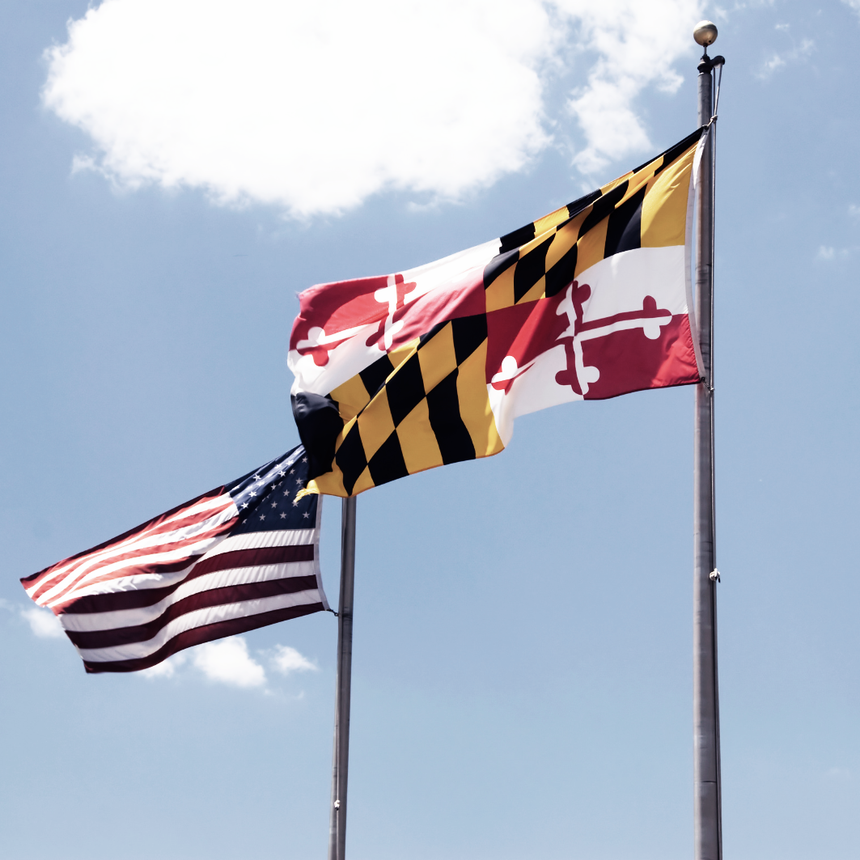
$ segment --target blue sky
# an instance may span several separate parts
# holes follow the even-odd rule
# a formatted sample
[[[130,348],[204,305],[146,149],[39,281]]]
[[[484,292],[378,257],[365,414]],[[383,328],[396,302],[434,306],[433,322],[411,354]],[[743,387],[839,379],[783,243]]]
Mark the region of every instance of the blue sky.
[[[0,276],[2,283],[3,574],[0,578],[0,854],[13,860],[320,858],[327,846],[336,621],[323,613],[257,631],[216,650],[189,651],[158,676],[86,676],[73,649],[28,602],[17,580],[278,456],[299,441],[289,409],[288,338],[300,291],[314,283],[389,272],[421,264],[507,232],[639,164],[692,131],[696,115],[696,21],[707,16],[721,28],[715,51],[726,56],[718,135],[716,291],[717,495],[725,856],[760,860],[855,857],[860,786],[860,686],[856,538],[858,375],[856,263],[860,252],[860,185],[854,56],[860,31],[859,4],[645,2],[482,2],[360,5],[251,2],[11,0],[0,11]],[[375,489],[359,498],[348,851],[353,860],[683,858],[692,851],[692,389],[675,389],[560,407],[518,419],[511,446],[496,458],[438,469]],[[329,599],[337,601],[339,501],[329,499],[323,514],[323,572]]]

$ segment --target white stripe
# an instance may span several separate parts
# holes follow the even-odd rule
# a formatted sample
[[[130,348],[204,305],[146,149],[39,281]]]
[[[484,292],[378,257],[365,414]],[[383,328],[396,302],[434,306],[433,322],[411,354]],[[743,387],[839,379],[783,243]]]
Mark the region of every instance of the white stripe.
[[[225,552],[249,549],[282,546],[294,546],[305,545],[310,546],[315,543],[315,529],[310,528],[306,529],[287,529],[275,531],[253,532],[225,537],[217,547],[206,555],[210,556]]]
[[[139,544],[146,545],[145,540],[169,539],[170,534],[181,534],[183,530],[160,532],[158,538],[153,535],[151,522],[144,524],[144,531],[128,537],[118,542],[113,542],[100,550],[88,553],[83,558],[75,558],[52,566],[49,573],[49,578],[75,573],[83,566],[95,560],[106,559],[129,552],[131,548]],[[196,503],[190,507],[179,510],[158,525],[162,528],[171,521],[197,515],[208,510],[225,508],[229,512],[233,508],[231,516],[235,516],[237,512],[229,494],[222,494],[216,497]],[[30,596],[44,583],[41,577],[25,589]],[[213,517],[200,522],[197,527],[211,527]],[[185,527],[190,535],[193,527]],[[213,519],[218,522],[219,514]]]
[[[89,595],[128,590],[132,588],[160,587],[185,578],[188,572],[200,559],[179,571],[167,574],[156,572],[123,576],[117,575],[104,579],[111,574],[129,568],[135,568],[145,565],[161,565],[178,562],[191,556],[202,556],[220,541],[218,536],[172,550],[138,556],[108,565],[102,565],[84,577],[70,590],[59,593],[51,600],[46,595],[39,598],[39,605],[51,607],[69,602]]]
[[[115,577],[79,586],[68,595],[63,595],[54,603],[64,603],[87,596],[170,586],[185,579],[191,570],[204,559],[230,551],[281,546],[315,545],[319,540],[315,529],[287,530],[255,532],[235,536],[217,537],[209,540],[212,545],[208,550],[202,541],[196,553],[187,552],[188,555],[206,552],[203,556],[180,570],[169,572],[154,572]],[[120,563],[116,568],[128,564],[139,565],[147,561],[159,560],[160,556],[152,555]],[[178,560],[166,552],[161,559],[165,562]]]
[[[90,662],[110,662],[147,657],[155,652],[171,639],[183,632],[204,626],[230,620],[253,616],[280,609],[314,604],[319,602],[319,595],[316,589],[305,591],[208,608],[189,613],[169,623],[151,640],[122,646],[97,649],[77,649],[83,660]]]
[[[315,575],[315,561],[303,561],[235,568],[216,571],[193,579],[179,586],[172,594],[155,604],[139,608],[82,614],[74,613],[60,614],[58,617],[64,629],[79,632],[98,631],[137,626],[157,619],[166,609],[185,598],[214,589],[244,584]]]
[[[137,557],[122,559],[112,565],[106,564],[113,558],[131,555],[152,547],[161,547],[188,541],[212,531],[235,517],[238,511],[229,496],[221,496],[218,505],[223,508],[215,515],[193,525],[171,531],[154,533],[151,529],[134,538],[110,545],[104,549],[87,555],[75,561],[67,568],[68,572],[60,582],[56,583],[36,599],[40,605],[47,605],[62,592],[80,583],[92,579],[93,573],[85,574],[96,567],[95,575],[101,576],[104,571],[110,569],[114,570],[137,563]],[[187,548],[187,556],[201,551],[195,543],[191,548]],[[175,560],[182,558],[182,547],[179,547]],[[58,571],[53,571],[48,578],[53,581]],[[223,507],[225,500],[230,501],[227,506]],[[32,590],[38,590],[38,582]]]
[[[212,531],[235,517],[238,511],[231,499],[231,504],[212,517],[197,524],[166,533],[147,534],[136,541],[114,545],[104,551],[89,555],[79,561],[77,566],[60,582],[56,584],[35,599],[39,605],[50,606],[77,596],[81,587],[96,578],[101,578],[113,571],[157,561],[165,563],[205,552],[221,538],[217,535],[189,544],[188,541]],[[140,554],[111,563],[105,563],[111,558],[148,549],[165,547],[177,543],[183,544],[175,549],[146,555]]]

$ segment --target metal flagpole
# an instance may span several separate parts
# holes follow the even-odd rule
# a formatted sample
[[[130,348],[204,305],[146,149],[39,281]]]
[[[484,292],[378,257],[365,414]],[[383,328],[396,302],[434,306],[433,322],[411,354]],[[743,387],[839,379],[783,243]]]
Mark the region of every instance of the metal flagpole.
[[[353,615],[356,515],[356,497],[343,499],[342,513],[341,576],[338,615],[338,651],[331,806],[330,815],[330,832],[328,860],[344,860],[345,853],[350,711]]]
[[[716,591],[719,574],[716,567],[714,496],[714,395],[712,363],[713,317],[714,158],[714,128],[712,124],[701,161],[697,208],[696,256],[695,260],[696,302],[704,377],[696,388],[694,460],[694,818],[695,860],[722,860],[719,711],[717,658]],[[717,27],[704,20],[694,30],[694,40],[706,50],[698,67],[699,126],[709,124],[713,115],[713,68],[723,63],[723,57],[709,58],[706,49],[717,39]]]

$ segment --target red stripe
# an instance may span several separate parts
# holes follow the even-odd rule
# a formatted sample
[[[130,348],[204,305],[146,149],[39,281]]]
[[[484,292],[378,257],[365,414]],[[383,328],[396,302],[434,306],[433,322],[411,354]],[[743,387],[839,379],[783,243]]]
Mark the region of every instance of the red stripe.
[[[39,572],[23,578],[21,580],[25,587],[36,581],[42,576],[66,564],[98,552],[114,544],[119,543],[140,533],[152,524],[170,517],[181,510],[192,507],[208,499],[214,499],[224,494],[224,485],[200,496],[190,501],[177,506],[169,511],[96,546],[69,557]]]
[[[177,601],[168,607],[162,614],[146,624],[95,631],[66,631],[69,638],[78,648],[89,649],[116,647],[151,640],[168,623],[192,611],[257,599],[317,589],[316,575],[308,575],[218,588],[195,594]]]
[[[183,632],[170,640],[156,652],[146,657],[122,661],[100,662],[84,661],[85,668],[88,673],[121,672],[136,671],[152,667],[173,654],[195,645],[246,632],[281,621],[299,617],[324,610],[322,603],[315,603],[310,605],[286,608],[222,622]]]
[[[205,574],[221,570],[259,565],[282,564],[314,560],[314,545],[268,547],[227,552],[205,557],[190,569],[187,576],[176,582],[166,586],[154,588],[137,588],[133,590],[87,595],[71,599],[68,605],[54,608],[57,614],[85,614],[134,609],[150,606],[167,597],[183,584]],[[152,572],[169,572],[166,567],[153,566]]]
[[[314,560],[314,544],[308,545],[295,545],[252,548],[225,552],[205,557],[195,568],[195,575],[236,568],[268,565],[293,562],[310,561]]]
[[[65,579],[72,577],[72,581],[49,600],[53,602],[71,594],[83,578],[90,575],[102,565],[112,565],[161,552],[180,550],[221,534],[233,527],[235,519],[231,518],[206,530],[185,538],[168,543],[135,547],[133,542],[127,542],[128,551],[121,553],[122,543],[115,544],[111,553],[104,551],[97,552],[93,551],[78,559],[77,564],[63,567],[67,562],[62,562],[45,571],[46,579],[31,596],[34,601],[38,603],[41,597]],[[152,567],[147,563],[136,567],[130,564],[118,568],[112,572],[87,580],[86,585],[117,579],[137,573],[148,573]],[[202,521],[217,514],[220,510],[213,510],[187,521],[186,526]],[[184,566],[193,556],[189,554],[169,563]],[[141,533],[137,538],[138,542],[152,536],[148,533]],[[88,568],[75,576],[75,570],[86,564]]]
[[[232,518],[221,523],[211,525],[206,529],[193,534],[153,543],[153,537],[167,536],[203,522],[222,513],[229,505],[201,513],[192,517],[185,518],[173,528],[157,529],[142,532],[132,540],[118,541],[103,549],[90,552],[71,563],[61,562],[46,571],[51,577],[52,582],[58,582],[71,575],[83,566],[97,567],[101,565],[117,563],[143,554],[178,548],[220,533],[233,524]],[[43,584],[39,591],[45,590]]]

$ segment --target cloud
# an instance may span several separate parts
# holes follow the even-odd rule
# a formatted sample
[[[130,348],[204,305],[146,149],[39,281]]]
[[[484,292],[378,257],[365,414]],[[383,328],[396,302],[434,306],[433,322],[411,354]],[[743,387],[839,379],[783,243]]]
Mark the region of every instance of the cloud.
[[[183,653],[178,653],[150,668],[140,671],[140,675],[148,679],[163,678],[171,678],[175,676],[176,670],[186,663],[187,659],[187,654]]]
[[[848,208],[849,215],[856,218],[860,218],[860,205],[854,204],[850,204]],[[860,0],[857,1],[860,3]]]
[[[842,0],[845,4],[859,14],[860,14],[860,0]]]
[[[250,656],[246,642],[239,637],[233,637],[196,646],[190,654],[194,666],[201,671],[209,680],[243,688],[265,687],[266,677],[264,668]]]
[[[271,664],[275,670],[285,675],[295,672],[314,671],[318,671],[318,667],[311,661],[306,658],[297,650],[289,646],[277,645],[274,654],[271,659]]]
[[[762,79],[767,79],[777,70],[791,63],[796,63],[806,59],[813,51],[815,47],[814,41],[810,39],[803,39],[799,44],[786,51],[774,52],[771,57],[764,61],[758,73],[758,77]],[[777,25],[777,29],[781,29],[780,25]]]
[[[203,644],[177,654],[149,669],[143,670],[138,674],[150,680],[177,677],[179,669],[186,667],[201,672],[210,681],[240,688],[266,688],[268,679],[263,665],[252,656],[245,640],[237,636]],[[273,650],[258,652],[267,658],[272,669],[282,675],[289,675],[296,672],[318,671],[317,665],[290,646],[276,645]]]
[[[277,0],[106,0],[69,24],[68,42],[48,49],[44,105],[89,135],[93,149],[75,157],[74,169],[99,171],[119,187],[201,188],[217,203],[235,205],[253,202],[275,205],[294,217],[343,212],[386,190],[403,191],[425,201],[456,199],[528,164],[544,148],[574,131],[547,118],[548,87],[585,58],[592,70],[569,99],[569,119],[579,124],[586,144],[573,160],[586,171],[651,146],[639,110],[640,95],[647,86],[673,92],[680,82],[672,63],[695,48],[689,35],[702,5],[696,0],[658,0],[644,5],[628,0],[525,0],[501,5],[493,0],[439,0],[432,4],[391,0],[332,0],[323,6]]]
[[[59,638],[64,636],[64,631],[55,615],[49,610],[36,607],[21,609],[21,615],[28,623],[32,632],[39,638]]]
[[[837,249],[831,246],[820,246],[816,255],[816,259],[824,261],[832,261],[836,259],[843,259],[849,256],[849,249]]]
[[[43,95],[46,106],[93,137],[101,169],[118,183],[133,187],[147,183],[204,188],[219,202],[257,201],[280,204],[297,216],[348,209],[387,187],[454,197],[522,166],[548,139],[542,128],[542,85],[535,68],[554,34],[540,0],[524,0],[501,8],[490,0],[438,0],[433,4],[378,0],[362,3],[334,0],[322,6],[276,0],[108,0],[69,26],[69,41],[48,51],[49,75]]]
[[[652,85],[665,92],[675,92],[683,81],[674,68],[675,61],[685,56],[692,56],[695,48],[691,35],[694,24],[700,19],[702,4],[693,0],[657,0],[647,3],[630,0],[558,0],[559,9],[579,24],[579,30],[575,50],[595,55],[595,59],[585,85],[576,90],[568,102],[568,108],[584,131],[587,146],[574,157],[574,164],[586,173],[593,173],[604,168],[608,162],[652,147],[639,112],[641,92]]]

